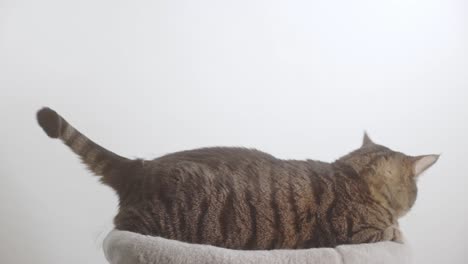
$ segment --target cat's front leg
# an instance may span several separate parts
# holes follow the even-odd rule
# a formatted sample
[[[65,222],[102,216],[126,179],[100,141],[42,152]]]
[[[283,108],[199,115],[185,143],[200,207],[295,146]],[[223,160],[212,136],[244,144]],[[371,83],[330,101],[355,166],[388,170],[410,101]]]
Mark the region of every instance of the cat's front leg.
[[[397,222],[396,224],[389,227],[384,231],[384,238],[386,238],[385,240],[391,241],[399,243],[403,243],[404,241],[403,236],[400,230],[399,225]]]
[[[358,232],[355,233],[351,239],[352,244],[365,243],[371,243],[385,241],[391,241],[399,243],[403,243],[403,237],[399,228],[398,224],[396,224],[385,228],[378,230],[374,227],[370,228],[364,228]]]

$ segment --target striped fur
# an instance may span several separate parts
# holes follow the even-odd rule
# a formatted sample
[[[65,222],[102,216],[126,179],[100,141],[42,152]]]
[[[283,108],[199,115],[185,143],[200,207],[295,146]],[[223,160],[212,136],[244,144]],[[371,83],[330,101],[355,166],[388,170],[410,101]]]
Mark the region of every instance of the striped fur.
[[[77,153],[94,173],[103,177],[103,182],[114,188],[120,197],[120,209],[114,221],[117,229],[195,243],[207,244],[235,249],[274,249],[324,247],[332,247],[338,245],[390,240],[401,241],[401,235],[398,226],[398,219],[410,209],[416,198],[416,177],[414,168],[418,163],[420,172],[436,162],[426,158],[422,164],[418,162],[423,156],[411,157],[376,144],[366,135],[362,147],[332,163],[307,160],[282,160],[254,149],[217,147],[178,152],[147,161],[125,159],[101,147],[87,138],[51,109],[45,108],[38,112],[38,122],[50,137],[59,138],[76,153]]]
[[[104,148],[92,141],[71,125],[62,117],[53,110],[49,108],[43,108],[37,112],[37,119],[39,124],[49,137],[59,139],[81,158],[82,160],[93,173],[99,176],[103,176],[100,180],[114,188],[119,188],[115,185],[121,184],[119,177],[121,173],[133,167],[132,165],[134,161],[124,158]]]

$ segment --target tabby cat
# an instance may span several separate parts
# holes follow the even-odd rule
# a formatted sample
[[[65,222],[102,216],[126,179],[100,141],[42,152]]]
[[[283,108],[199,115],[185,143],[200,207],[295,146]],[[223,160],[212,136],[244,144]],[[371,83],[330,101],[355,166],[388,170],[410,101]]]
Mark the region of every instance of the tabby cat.
[[[387,241],[402,242],[402,237],[398,227],[398,219],[409,211],[415,201],[417,192],[416,182],[419,175],[437,161],[439,155],[409,156],[374,143],[365,134],[362,146],[358,149],[332,163],[309,160],[283,160],[254,149],[223,147],[205,148],[174,153],[151,160],[136,159],[132,160],[119,156],[88,139],[54,111],[44,107],[37,114],[38,122],[50,138],[60,139],[78,155],[93,173],[101,177],[101,181],[115,190],[119,198],[119,211],[113,222],[117,229],[193,243],[205,244],[234,249],[294,249],[318,247],[333,247],[337,245]]]

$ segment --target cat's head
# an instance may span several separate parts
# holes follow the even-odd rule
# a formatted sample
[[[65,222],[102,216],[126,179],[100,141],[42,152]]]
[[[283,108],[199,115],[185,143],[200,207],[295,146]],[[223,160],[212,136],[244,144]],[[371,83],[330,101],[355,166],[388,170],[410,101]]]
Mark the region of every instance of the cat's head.
[[[384,146],[374,143],[365,132],[364,136],[362,146],[358,149],[343,157],[338,160],[352,167],[368,184],[371,194],[375,200],[393,209],[396,215],[400,217],[407,213],[414,203],[417,195],[417,181],[421,174],[434,164],[438,160],[439,156],[434,154],[428,155],[410,156],[400,152],[394,151]]]

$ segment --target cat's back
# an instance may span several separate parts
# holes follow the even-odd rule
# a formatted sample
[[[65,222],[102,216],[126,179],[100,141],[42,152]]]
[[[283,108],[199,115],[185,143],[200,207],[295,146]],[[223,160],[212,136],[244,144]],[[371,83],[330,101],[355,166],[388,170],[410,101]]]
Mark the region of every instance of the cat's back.
[[[282,161],[269,154],[256,149],[239,147],[208,147],[206,148],[202,148],[171,153],[160,157],[150,161],[151,166],[158,167],[181,167],[190,165],[204,167],[212,169],[222,168],[234,170],[241,169],[247,166],[255,164],[262,166],[272,166],[281,162]]]
[[[169,193],[173,193],[179,190],[188,190],[202,187],[206,192],[210,193],[218,191],[228,185],[232,185],[236,182],[243,186],[249,185],[254,181],[259,179],[270,178],[271,173],[276,170],[284,162],[271,155],[255,149],[236,147],[208,147],[171,153],[143,163],[142,177],[147,184],[144,188],[149,190],[160,189],[160,192]]]
[[[312,160],[288,160],[276,158],[272,155],[256,149],[239,147],[209,147],[170,153],[150,161],[146,161],[144,165],[147,176],[152,177],[156,177],[160,180],[167,178],[172,181],[179,177],[182,180],[205,178],[211,178],[216,181],[230,178],[239,180],[243,179],[249,182],[263,178],[276,181],[287,181],[291,177],[295,180],[302,178],[306,179],[313,175],[329,175],[332,171],[329,163]]]

